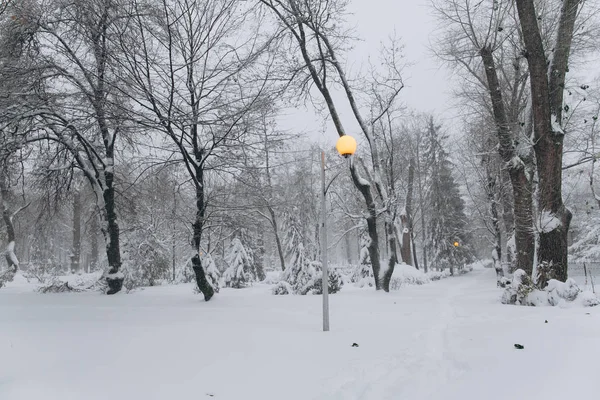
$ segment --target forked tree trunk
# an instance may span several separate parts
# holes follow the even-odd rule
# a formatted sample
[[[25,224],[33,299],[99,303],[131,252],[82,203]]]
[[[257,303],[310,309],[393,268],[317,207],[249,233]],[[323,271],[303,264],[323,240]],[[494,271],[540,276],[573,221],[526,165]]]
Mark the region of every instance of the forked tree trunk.
[[[382,289],[380,273],[381,268],[380,264],[379,239],[377,228],[377,214],[376,205],[371,192],[371,188],[370,184],[360,177],[356,169],[356,165],[353,158],[351,159],[350,166],[351,176],[354,184],[362,194],[367,206],[368,214],[367,219],[367,229],[370,240],[367,249],[370,257],[375,283],[376,290]]]
[[[582,0],[563,0],[553,52],[552,60],[548,62],[538,24],[537,12],[533,0],[521,0],[516,2],[519,19],[526,50],[531,83],[536,162],[539,181],[538,190],[538,206],[541,224],[539,233],[538,264],[544,265],[550,270],[550,277],[563,281],[567,280],[568,231],[572,216],[571,212],[565,207],[562,198],[562,163],[564,132],[562,128],[562,117],[565,80],[578,9]],[[543,287],[546,282],[537,282]]]
[[[195,220],[192,226],[193,228],[193,243],[195,254],[192,259],[192,264],[195,275],[198,288],[204,295],[205,301],[209,301],[214,296],[214,290],[207,280],[206,275],[199,256],[206,211],[204,192],[204,172],[201,163],[203,154],[200,150],[196,157],[198,164],[195,171],[196,197],[196,209]]]
[[[533,268],[533,261],[535,245],[535,240],[533,232],[532,201],[532,188],[530,178],[527,174],[525,163],[516,151],[513,133],[507,115],[493,55],[491,48],[486,46],[479,50],[485,70],[499,142],[499,152],[502,160],[508,170],[513,190],[516,245],[516,266],[531,275]]]

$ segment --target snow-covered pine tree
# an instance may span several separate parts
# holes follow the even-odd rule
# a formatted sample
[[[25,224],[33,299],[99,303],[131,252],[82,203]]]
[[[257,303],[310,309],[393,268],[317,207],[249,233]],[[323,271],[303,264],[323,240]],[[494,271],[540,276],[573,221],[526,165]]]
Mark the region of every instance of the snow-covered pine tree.
[[[221,276],[221,274],[216,265],[212,256],[208,253],[204,253],[201,257],[202,265],[205,271],[206,278],[208,282],[215,292],[219,293],[219,283]]]
[[[228,266],[223,275],[223,282],[226,287],[237,288],[242,288],[253,282],[257,281],[257,273],[250,257],[246,249],[239,238],[234,238],[225,257],[225,262]]]
[[[370,241],[369,235],[365,231],[361,233],[360,239],[360,243],[359,264],[355,271],[352,279],[358,287],[363,287],[367,286],[372,287],[374,286],[374,278],[369,254],[368,250],[368,246]]]
[[[282,275],[282,280],[289,284],[295,294],[305,295],[310,293],[314,294],[318,294],[322,293],[322,268],[321,263],[317,261],[313,261],[309,259],[303,245],[300,243],[294,250],[290,263]],[[332,268],[329,272],[329,293],[335,293],[340,290],[343,285],[343,281],[340,272]],[[284,293],[275,293],[279,295]]]
[[[471,261],[472,257],[469,247],[469,236],[467,228],[467,219],[465,213],[465,204],[460,194],[458,185],[452,174],[453,166],[448,153],[443,146],[447,136],[441,132],[441,127],[435,124],[432,116],[428,122],[427,133],[424,139],[423,164],[428,167],[427,182],[427,192],[428,202],[431,206],[429,215],[428,238],[426,245],[432,257],[431,262],[432,267],[442,269],[450,268],[452,274],[454,268]]]

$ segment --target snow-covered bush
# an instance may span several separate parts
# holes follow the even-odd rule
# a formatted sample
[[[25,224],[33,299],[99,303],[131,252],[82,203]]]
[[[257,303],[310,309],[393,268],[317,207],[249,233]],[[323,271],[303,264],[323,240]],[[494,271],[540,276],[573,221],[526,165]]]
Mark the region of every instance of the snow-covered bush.
[[[202,265],[204,269],[206,278],[211,287],[218,293],[220,288],[220,283],[221,275],[214,261],[214,260],[210,254],[202,254],[201,259]]]
[[[265,279],[261,282],[263,283],[272,285],[277,284],[281,281],[281,277],[282,273],[281,271],[267,271]]]
[[[375,283],[371,264],[365,264],[361,263],[355,270],[352,276],[352,282],[354,282],[355,286],[362,288],[365,287],[374,287]]]
[[[451,274],[449,270],[444,270],[442,271],[430,271],[426,274],[428,278],[432,281],[437,281],[441,279],[447,278],[451,276]]]
[[[57,277],[62,274],[62,269],[60,265],[49,261],[47,263],[31,262],[28,266],[27,270],[23,272],[24,276],[28,279],[36,279],[39,283],[44,284],[53,280]]]
[[[337,268],[330,268],[328,272],[328,293],[333,294],[339,292],[344,284],[342,275]],[[305,286],[304,290],[309,289],[304,293],[299,294],[305,294],[309,293],[316,294],[323,294],[322,279],[323,277],[321,269],[321,265],[322,264],[318,263],[316,275],[310,284]]]
[[[235,238],[232,242],[225,259],[225,261],[228,267],[223,275],[223,282],[226,287],[237,288],[242,288],[247,286],[253,282],[257,281],[257,273],[245,248],[239,239]]]
[[[504,290],[501,300],[503,304],[508,304],[527,305],[527,297],[535,288],[531,280],[524,270],[519,269],[514,272],[511,285]]]
[[[397,290],[405,286],[414,285],[422,285],[430,282],[430,278],[426,274],[412,266],[403,263],[395,265],[394,271],[390,283],[390,290]]]
[[[288,283],[284,281],[279,281],[272,289],[272,294],[275,295],[288,295],[293,293],[293,288]]]
[[[565,303],[579,301],[582,306],[594,306],[600,304],[600,300],[595,294],[588,292],[582,292],[576,283],[573,279],[568,279],[565,283],[551,278],[543,289],[539,289],[538,286],[533,284],[528,276],[524,271],[520,270],[515,271],[511,285],[506,287],[503,293],[501,300],[503,304],[512,304],[532,306],[556,306]]]
[[[301,243],[293,251],[291,262],[282,274],[281,279],[289,284],[295,294],[305,295],[310,293],[315,294],[322,293],[322,270],[321,263],[316,261],[311,261],[307,256]],[[341,273],[335,268],[329,269],[329,293],[335,293],[339,291],[343,285],[343,279]]]

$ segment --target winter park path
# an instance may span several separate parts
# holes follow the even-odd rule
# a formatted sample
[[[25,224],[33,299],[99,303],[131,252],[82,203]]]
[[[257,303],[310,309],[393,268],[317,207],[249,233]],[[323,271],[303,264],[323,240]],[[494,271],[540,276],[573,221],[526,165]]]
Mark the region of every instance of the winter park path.
[[[407,287],[388,294],[346,287],[342,292],[331,297],[331,333],[320,332],[320,296],[272,296],[264,284],[242,290],[224,290],[207,304],[186,285],[155,288],[109,297],[93,293],[45,295],[32,292],[30,287],[17,285],[0,290],[0,400],[191,399],[241,400],[296,399],[375,399],[477,399],[546,400],[600,396],[598,368],[600,361],[600,310],[596,308],[520,307],[500,305],[493,270],[477,270],[469,274],[424,285]],[[514,349],[514,343],[524,344],[524,350]]]

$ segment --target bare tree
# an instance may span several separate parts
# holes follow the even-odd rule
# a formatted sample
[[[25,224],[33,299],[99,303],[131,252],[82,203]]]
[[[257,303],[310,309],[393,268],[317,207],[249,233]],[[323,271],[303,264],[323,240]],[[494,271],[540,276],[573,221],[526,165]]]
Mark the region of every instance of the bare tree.
[[[540,265],[545,265],[550,269],[552,277],[563,281],[567,279],[568,251],[567,236],[572,215],[562,202],[562,164],[564,135],[563,124],[563,104],[565,80],[569,65],[569,58],[580,0],[567,0],[563,1],[555,37],[551,60],[547,56],[548,47],[544,43],[538,22],[538,14],[533,0],[522,0],[516,2],[528,62],[532,96],[534,146],[539,183],[538,206],[541,218],[540,223],[538,261]],[[546,282],[538,282],[541,286],[545,286]]]
[[[264,59],[270,44],[269,37],[262,35],[261,15],[249,6],[234,0],[163,0],[153,5],[133,0],[131,12],[135,19],[121,32],[120,40],[123,56],[121,62],[125,72],[121,79],[129,85],[127,94],[136,105],[136,120],[143,126],[163,133],[169,145],[167,149],[183,163],[196,192],[196,208],[193,226],[193,247],[195,254],[199,252],[207,216],[206,175],[213,170],[226,171],[229,160],[238,156],[248,127],[256,123],[256,111],[268,102],[267,90],[269,61]],[[214,292],[206,280],[198,257],[193,257],[198,285],[208,301]]]
[[[378,88],[381,95],[380,107],[371,113],[371,118],[366,119],[357,100],[356,91],[351,84],[339,56],[343,51],[344,41],[348,40],[348,36],[342,31],[342,18],[345,11],[346,1],[340,0],[317,2],[306,0],[261,0],[260,2],[272,12],[289,41],[283,43],[294,43],[293,49],[301,53],[302,61],[292,64],[291,76],[296,79],[306,94],[310,93],[310,88],[315,87],[324,101],[339,137],[347,134],[331,91],[337,86],[341,88],[352,111],[353,116],[369,146],[371,167],[354,157],[350,161],[350,171],[354,185],[362,195],[367,209],[366,219],[370,241],[368,248],[376,283],[376,289],[389,290],[389,284],[397,259],[397,239],[393,221],[393,211],[390,206],[390,199],[383,175],[379,147],[372,128],[394,103],[402,88],[400,51],[392,44],[382,55],[383,61],[388,69],[387,74],[373,81],[373,86]],[[387,245],[390,254],[386,265],[382,267],[380,261],[380,244],[377,223],[380,212],[382,208]]]
[[[513,196],[513,202],[516,251],[516,267],[532,273],[535,248],[534,241],[532,200],[533,193],[532,186],[533,178],[531,168],[533,160],[530,154],[530,145],[528,133],[531,126],[525,110],[527,99],[527,72],[523,70],[524,57],[520,53],[520,39],[517,28],[513,22],[514,10],[510,1],[497,1],[487,4],[474,1],[453,1],[447,2],[438,2],[434,5],[436,12],[447,30],[443,38],[438,44],[438,55],[445,60],[461,70],[475,92],[468,95],[471,99],[475,98],[475,106],[483,108],[494,120],[499,154],[510,177]],[[496,246],[498,259],[502,257],[502,246]],[[480,89],[484,89],[488,92],[484,98]],[[496,196],[492,195],[489,200],[493,202]],[[507,229],[512,224],[507,221]],[[491,175],[490,180],[496,180]]]

